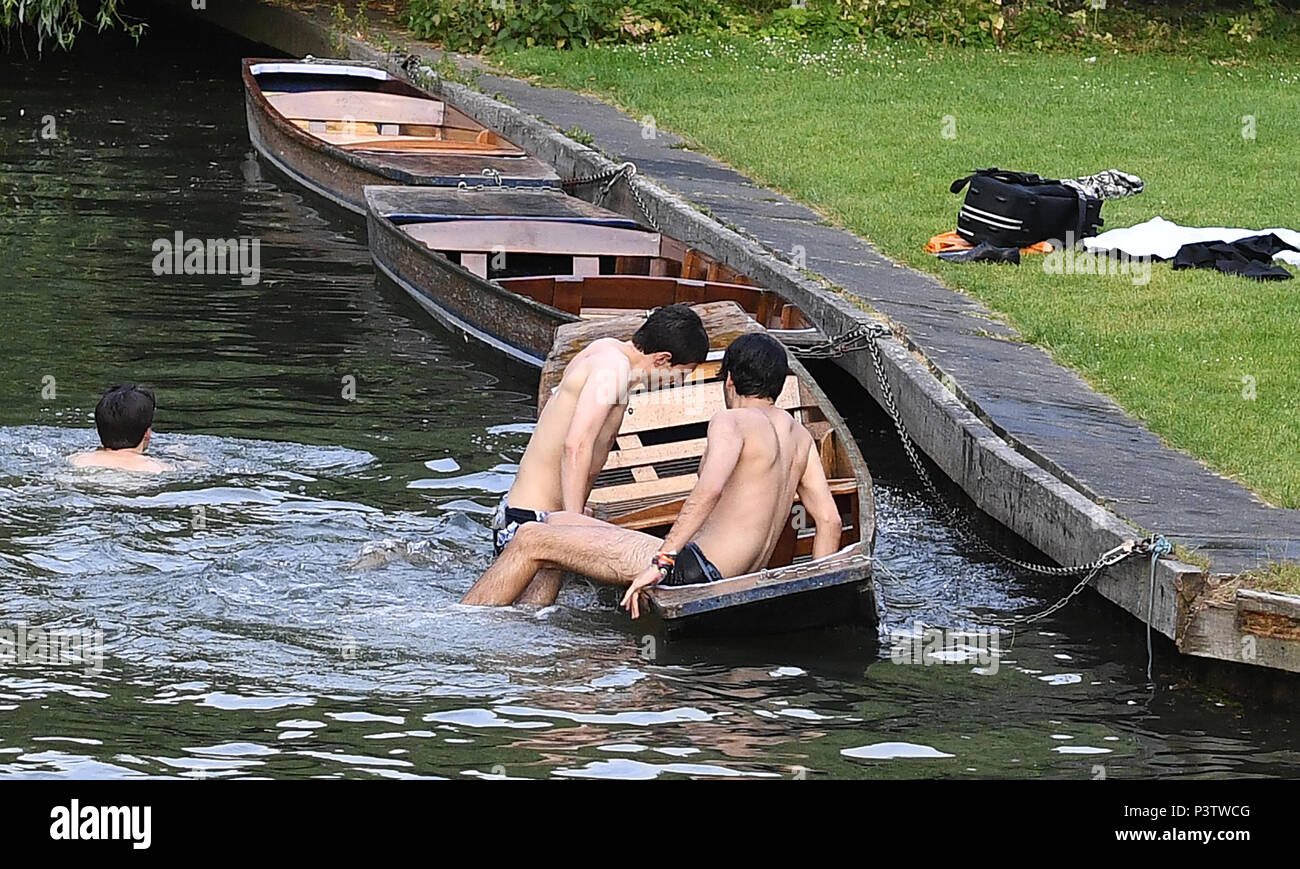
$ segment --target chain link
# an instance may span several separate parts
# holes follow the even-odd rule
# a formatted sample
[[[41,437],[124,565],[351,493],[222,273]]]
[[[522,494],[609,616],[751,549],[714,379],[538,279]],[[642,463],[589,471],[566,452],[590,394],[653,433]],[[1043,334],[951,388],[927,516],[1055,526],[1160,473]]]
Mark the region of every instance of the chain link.
[[[596,199],[603,201],[620,178],[624,179],[634,200],[649,226],[656,232],[661,231],[658,222],[651,212],[636,185],[631,182],[637,171],[635,164],[631,162],[624,162],[613,169],[592,175],[576,177],[562,181],[562,187],[571,192],[573,188],[604,182],[604,186]]]
[[[969,520],[950,505],[940,494],[916,449],[903,421],[884,367],[883,354],[874,339],[868,346],[884,406],[894,424],[910,463],[930,498],[959,533],[980,550],[1020,569],[1042,575],[1063,577],[1093,573],[1111,565],[1138,551],[1138,543],[1127,542],[1089,563],[1069,566],[1049,566],[1032,563],[1007,555],[985,541],[971,525]]]
[[[1140,541],[1128,540],[1089,563],[1069,566],[1052,566],[1036,564],[1012,557],[986,542],[966,517],[948,504],[939,491],[920,457],[904,423],[885,369],[883,354],[877,340],[893,334],[883,323],[863,324],[815,345],[789,348],[792,355],[807,359],[831,359],[864,349],[870,353],[882,403],[896,430],[909,461],[931,500],[960,536],[980,550],[1019,569],[1041,575],[1063,577],[1083,575],[1070,592],[1047,608],[1032,614],[1003,617],[985,617],[991,624],[1011,626],[1031,623],[1047,617],[1064,607],[1079,594],[1105,569],[1136,555],[1151,555],[1153,563],[1172,548],[1164,538],[1154,534]]]
[[[787,348],[793,356],[803,359],[834,359],[873,346],[875,339],[889,336],[893,333],[886,325],[878,323],[859,325],[836,337],[827,339],[821,342],[804,346],[791,346]]]

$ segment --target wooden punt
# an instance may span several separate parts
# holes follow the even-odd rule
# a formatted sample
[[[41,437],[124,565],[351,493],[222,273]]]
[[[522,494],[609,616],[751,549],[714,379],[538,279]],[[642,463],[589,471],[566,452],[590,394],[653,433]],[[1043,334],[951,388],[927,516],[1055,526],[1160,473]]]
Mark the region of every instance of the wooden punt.
[[[800,520],[803,510],[796,499],[790,521],[765,570],[713,583],[679,587],[655,587],[648,594],[652,610],[670,634],[783,632],[850,622],[875,625],[877,614],[872,568],[875,533],[875,512],[871,477],[857,445],[838,413],[802,365],[791,359],[792,372],[778,401],[813,434],[842,518],[842,550],[827,558],[811,561],[813,528]],[[708,419],[724,406],[719,371],[722,352],[737,336],[762,328],[733,301],[696,305],[711,338],[711,358],[682,386],[632,393],[617,440],[597,480],[588,504],[599,519],[660,536],[666,535],[696,481]],[[570,358],[592,341],[606,336],[627,340],[643,320],[642,316],[626,315],[560,326],[540,378],[538,413],[555,389]]]
[[[518,361],[536,367],[543,366],[558,327],[579,321],[651,309],[675,302],[734,301],[786,343],[811,343],[822,338],[797,307],[700,251],[618,214],[550,188],[423,188],[378,186],[365,188],[370,249],[377,268],[449,328],[473,338]]]
[[[349,61],[244,59],[242,69],[250,140],[259,153],[282,173],[322,197],[358,215],[366,212],[362,190],[366,184],[449,185],[490,182],[513,186],[557,186],[560,180],[554,170],[459,110],[375,66]]]

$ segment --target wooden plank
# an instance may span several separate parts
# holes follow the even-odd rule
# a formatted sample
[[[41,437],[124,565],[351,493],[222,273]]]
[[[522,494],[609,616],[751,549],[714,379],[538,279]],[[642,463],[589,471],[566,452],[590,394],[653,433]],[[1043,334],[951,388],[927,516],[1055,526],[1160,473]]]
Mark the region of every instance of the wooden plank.
[[[841,584],[866,581],[870,578],[870,563],[856,556],[867,555],[858,544],[852,544],[820,562],[821,570],[809,571],[807,564],[762,572],[757,572],[712,583],[677,587],[656,586],[648,592],[653,606],[662,617],[669,620],[718,609],[752,603],[759,600],[799,593]]]
[[[552,291],[550,297],[547,301],[554,307],[572,314],[581,314],[583,301],[583,281],[579,278],[568,276],[560,276],[550,279]]]
[[[600,257],[578,256],[573,257],[572,271],[574,276],[583,277],[599,275],[600,269]]]
[[[649,446],[640,446],[638,437],[638,446],[627,448],[621,446],[617,451],[611,451],[603,469],[623,469],[677,459],[702,456],[707,443],[706,437]]]
[[[644,499],[651,502],[679,497],[690,491],[698,480],[697,475],[691,474],[664,478],[660,478],[644,483],[637,482],[610,486],[594,489],[589,498],[589,504],[607,507],[636,499]]]
[[[660,249],[656,255],[663,261],[676,265],[676,270],[665,269],[664,274],[679,275],[683,274],[681,265],[686,258],[689,248],[681,241],[666,236],[661,239]]]
[[[668,389],[659,389],[630,395],[620,432],[633,433],[674,426],[705,422],[725,407],[722,386],[717,380]],[[794,411],[804,405],[797,378],[790,374],[775,406]]]
[[[673,302],[677,303],[694,304],[704,302],[708,286],[705,282],[685,279],[675,279],[674,284]]]
[[[351,138],[336,134],[326,133],[317,137],[350,151],[374,153],[425,155],[469,155],[483,157],[505,157],[516,156],[522,152],[512,147],[489,148],[471,143],[453,141],[435,137],[400,136],[392,138],[379,138],[367,137]]]
[[[460,265],[467,270],[481,278],[486,278],[488,274],[487,254],[483,253],[462,253],[460,257]]]
[[[336,90],[285,92],[266,95],[271,105],[286,118],[296,120],[353,121],[441,127],[445,120],[445,104],[438,100],[368,91]]]
[[[658,475],[654,468],[645,465],[632,468],[632,473],[634,480],[638,483],[645,483],[659,479]]]
[[[1281,640],[1300,641],[1300,597],[1248,589],[1240,589],[1236,592],[1237,628],[1244,633]]]
[[[641,438],[638,435],[632,434],[630,435],[619,435],[616,440],[617,447],[621,451],[636,449],[642,446]]]
[[[636,529],[648,527],[661,523],[671,524],[698,478],[695,474],[658,478],[655,486],[646,487],[636,483],[614,485],[595,489],[588,502],[597,510],[598,517],[619,525]],[[832,493],[838,498],[856,493],[857,480],[850,478],[829,481]],[[666,518],[661,514],[661,508],[674,502],[681,502]],[[672,481],[684,481],[678,488],[671,485]],[[796,496],[792,505],[800,504],[801,500]]]
[[[578,222],[530,220],[526,218],[510,218],[499,220],[445,220],[405,224],[400,228],[411,237],[438,251],[491,251],[498,249],[511,253],[593,256],[642,255],[658,246],[659,234],[643,230]]]

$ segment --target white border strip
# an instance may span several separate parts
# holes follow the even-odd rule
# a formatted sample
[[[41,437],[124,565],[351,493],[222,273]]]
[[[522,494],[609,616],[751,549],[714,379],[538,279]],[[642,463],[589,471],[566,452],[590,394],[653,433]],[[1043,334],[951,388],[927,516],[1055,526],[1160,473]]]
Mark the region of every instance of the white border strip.
[[[327,64],[315,64],[307,62],[256,63],[249,67],[252,75],[283,73],[299,73],[303,74],[365,77],[383,81],[395,80],[390,74],[383,70],[371,67]]]

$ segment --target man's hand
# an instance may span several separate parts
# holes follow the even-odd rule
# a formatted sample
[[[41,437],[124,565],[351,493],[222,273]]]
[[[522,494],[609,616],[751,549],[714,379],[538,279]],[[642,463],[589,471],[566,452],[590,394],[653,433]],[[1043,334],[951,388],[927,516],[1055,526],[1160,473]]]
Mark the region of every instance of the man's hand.
[[[651,565],[634,580],[623,597],[620,605],[629,611],[633,620],[640,616],[640,602],[645,589],[658,583],[662,578],[659,568]]]

